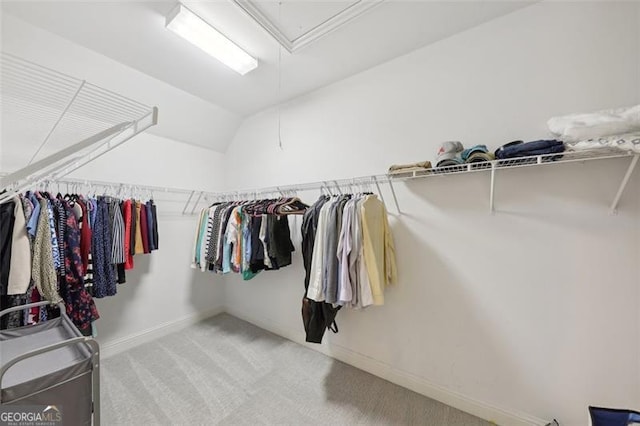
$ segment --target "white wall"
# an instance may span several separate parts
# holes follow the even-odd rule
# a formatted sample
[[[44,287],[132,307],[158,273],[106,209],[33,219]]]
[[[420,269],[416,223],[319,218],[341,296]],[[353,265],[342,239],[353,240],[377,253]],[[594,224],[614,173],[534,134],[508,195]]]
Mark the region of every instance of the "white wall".
[[[498,172],[496,191],[497,214],[488,215],[489,175],[450,176],[396,186],[403,214],[392,218],[401,283],[387,292],[386,305],[361,312],[342,310],[338,316],[340,334],[327,336],[321,350],[456,405],[510,423],[531,418],[557,419],[564,425],[585,425],[588,404],[638,407],[640,392],[640,322],[638,317],[640,236],[640,175],[637,171],[622,200],[619,215],[610,217],[607,210],[628,163],[628,159]],[[236,189],[381,173],[391,164],[433,159],[439,141],[460,140],[468,145],[482,143],[494,148],[515,138],[528,140],[547,136],[545,121],[553,115],[635,104],[640,87],[638,71],[639,47],[636,3],[540,3],[412,53],[282,105],[282,150],[278,148],[277,112],[269,109],[244,121],[227,153],[225,179]],[[304,277],[299,251],[292,267],[276,272],[267,272],[246,283],[235,277],[226,278],[226,305],[229,312],[300,342],[305,340],[299,311]],[[305,194],[306,201],[313,202],[317,194]]]

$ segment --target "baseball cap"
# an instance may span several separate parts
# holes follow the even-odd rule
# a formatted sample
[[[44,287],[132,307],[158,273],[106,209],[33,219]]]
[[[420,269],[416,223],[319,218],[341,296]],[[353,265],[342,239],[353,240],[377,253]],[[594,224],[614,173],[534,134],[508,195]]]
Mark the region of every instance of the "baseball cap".
[[[441,167],[461,164],[463,161],[460,155],[464,150],[464,147],[461,142],[457,141],[446,141],[441,144],[437,152],[437,167]]]

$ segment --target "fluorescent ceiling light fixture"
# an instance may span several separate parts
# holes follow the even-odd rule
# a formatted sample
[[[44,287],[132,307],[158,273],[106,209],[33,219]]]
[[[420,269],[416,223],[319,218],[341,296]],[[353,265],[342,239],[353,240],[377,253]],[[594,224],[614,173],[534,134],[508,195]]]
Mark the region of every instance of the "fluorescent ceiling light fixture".
[[[243,50],[225,36],[210,25],[183,5],[179,3],[166,18],[166,27],[240,74],[243,75],[258,67],[258,61]]]

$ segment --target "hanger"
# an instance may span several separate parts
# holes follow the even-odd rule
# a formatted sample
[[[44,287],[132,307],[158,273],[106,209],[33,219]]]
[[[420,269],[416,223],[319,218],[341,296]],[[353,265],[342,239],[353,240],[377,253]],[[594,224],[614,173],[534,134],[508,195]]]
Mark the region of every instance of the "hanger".
[[[304,214],[309,207],[309,206],[301,201],[294,192],[289,194],[290,198],[278,206],[275,212],[280,215],[296,215]]]

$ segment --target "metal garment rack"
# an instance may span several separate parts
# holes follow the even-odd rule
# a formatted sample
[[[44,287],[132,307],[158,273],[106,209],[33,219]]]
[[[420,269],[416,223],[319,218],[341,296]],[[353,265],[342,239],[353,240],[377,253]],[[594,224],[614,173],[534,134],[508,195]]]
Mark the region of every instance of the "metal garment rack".
[[[544,167],[553,165],[619,158],[629,158],[630,162],[612,201],[610,207],[611,214],[616,214],[619,202],[640,157],[640,153],[594,149],[596,150],[569,151],[559,154],[552,154],[496,160],[479,163],[464,164],[402,173],[364,176],[347,179],[321,181],[298,184],[216,193],[208,193],[195,191],[191,192],[183,209],[183,214],[190,210],[192,214],[204,195],[209,199],[222,200],[254,199],[266,194],[277,195],[291,195],[301,191],[319,190],[325,191],[329,194],[341,194],[346,191],[357,192],[363,192],[364,188],[375,188],[384,203],[384,197],[380,186],[384,184],[388,185],[398,214],[402,214],[394,186],[394,183],[419,179],[444,178],[449,175],[485,172],[490,172],[489,210],[491,214],[495,213],[496,182],[498,171],[502,171],[526,167]],[[195,202],[191,204],[195,196]]]
[[[0,203],[17,194],[46,180],[57,180],[105,154],[158,122],[158,109],[146,105],[93,84],[42,66],[3,51],[0,55],[0,96],[2,103],[3,137],[31,142],[38,130],[43,139],[25,166],[0,178],[0,196]],[[35,162],[45,146],[63,147],[56,152]],[[69,140],[80,140],[69,146]]]

